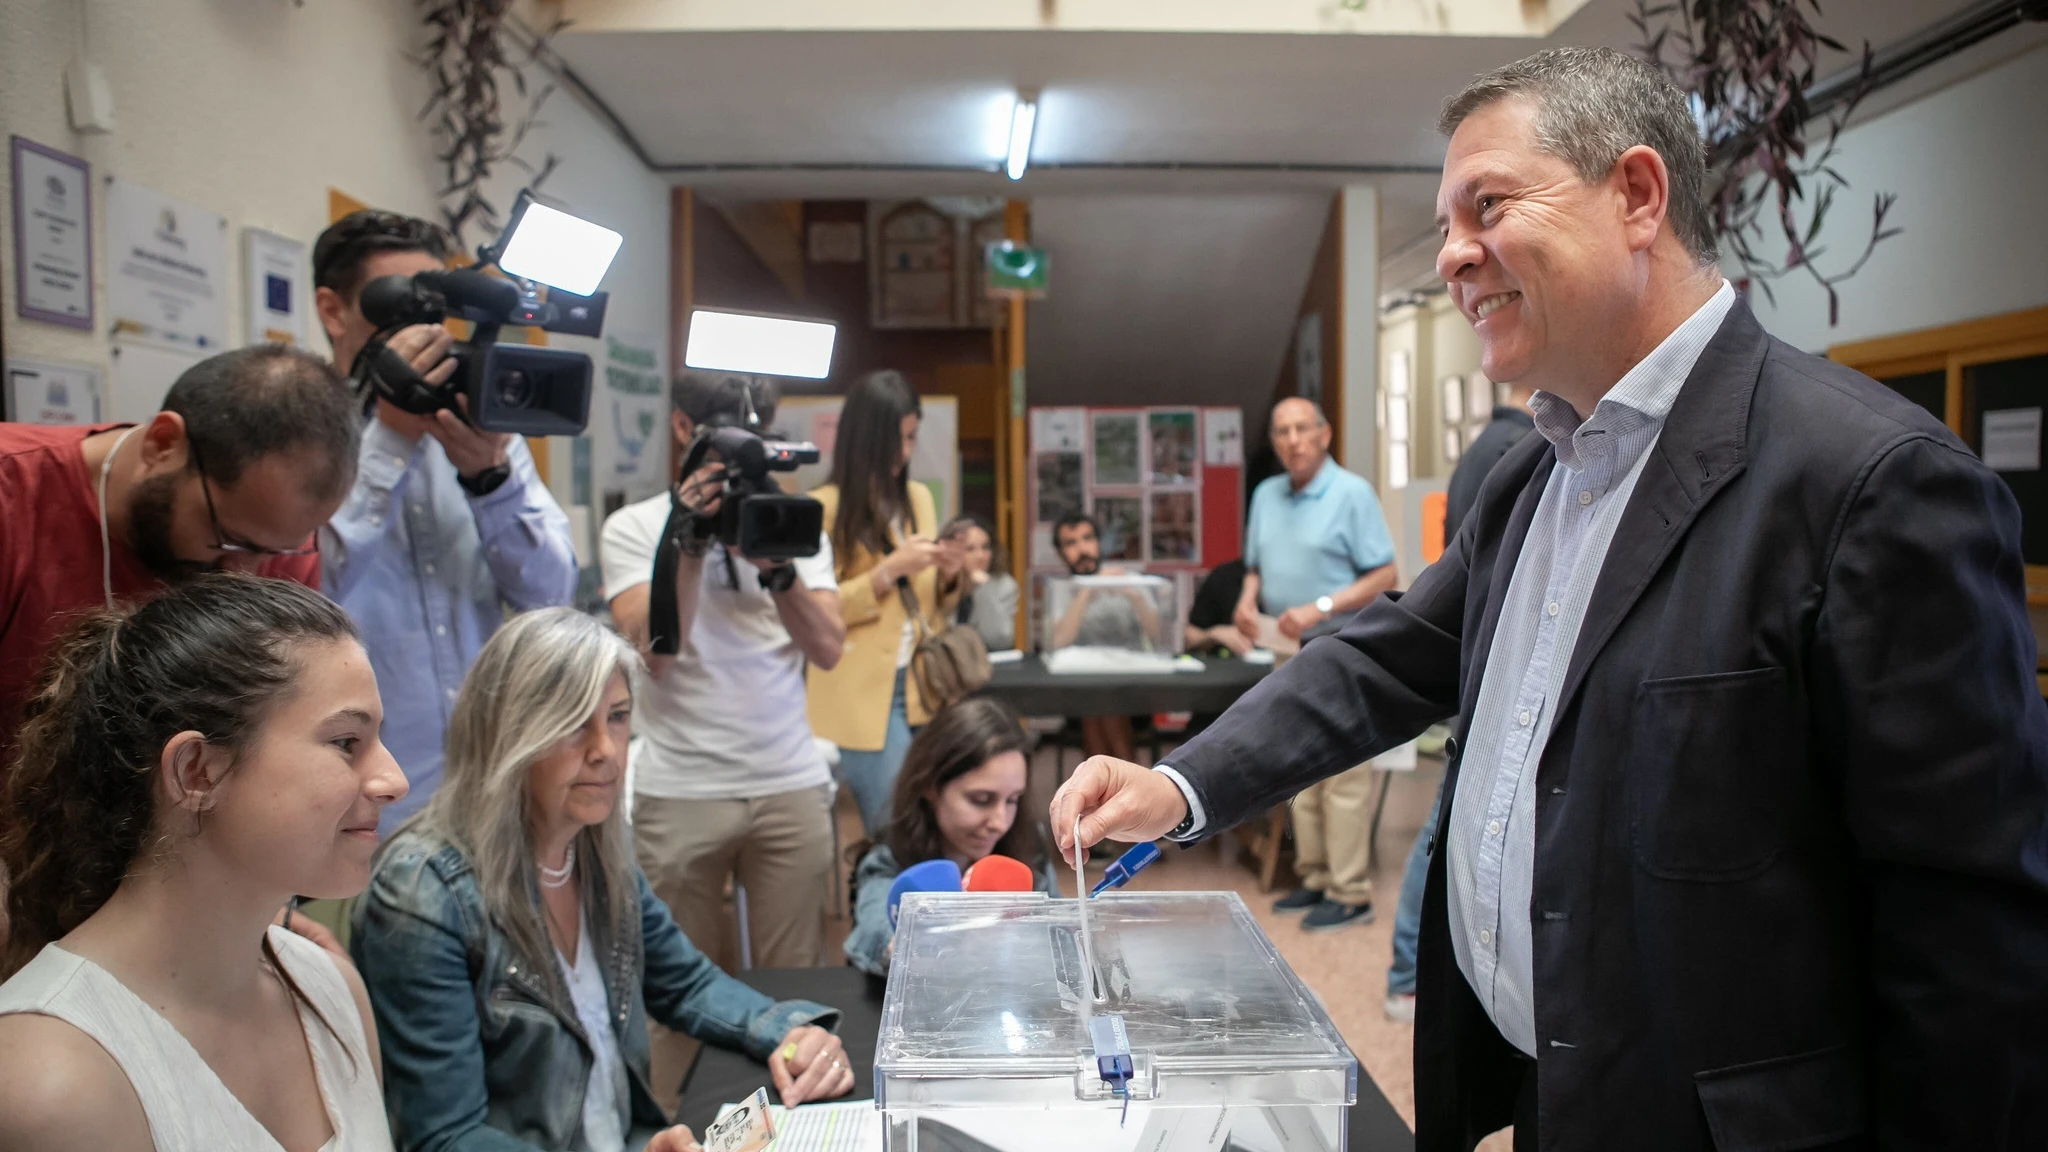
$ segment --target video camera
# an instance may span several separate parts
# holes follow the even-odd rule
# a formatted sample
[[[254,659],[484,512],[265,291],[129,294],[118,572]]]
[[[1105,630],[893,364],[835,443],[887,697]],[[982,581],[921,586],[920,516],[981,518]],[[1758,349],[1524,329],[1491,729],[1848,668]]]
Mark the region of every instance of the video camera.
[[[403,411],[426,415],[442,409],[464,414],[456,398],[467,397],[467,419],[481,430],[534,436],[579,434],[587,424],[593,377],[592,359],[578,352],[496,342],[504,325],[531,326],[564,335],[600,336],[609,295],[595,290],[621,242],[620,234],[538,203],[528,191],[521,192],[498,243],[480,248],[476,266],[374,279],[358,295],[362,315],[379,330],[357,355],[350,376]],[[430,384],[386,343],[399,329],[420,324],[439,324],[450,315],[473,322],[475,332],[450,353],[460,366],[445,384]],[[482,270],[494,264],[516,280],[489,275]]]
[[[697,430],[679,471],[681,484],[687,484],[714,454],[723,468],[717,480],[718,491],[693,494],[693,502],[700,507],[718,501],[717,512],[705,517],[682,499],[680,488],[671,491],[671,511],[656,552],[649,606],[650,650],[657,655],[674,655],[680,648],[681,632],[676,578],[682,554],[702,555],[714,539],[724,546],[729,564],[736,554],[752,560],[785,561],[817,555],[823,524],[823,506],[813,498],[781,492],[770,474],[791,471],[821,458],[816,444],[765,439],[750,427],[709,422]],[[742,388],[745,425],[758,426],[749,390]]]
[[[686,484],[712,452],[725,464],[716,513],[709,517],[691,515],[688,529],[697,552],[715,538],[729,550],[752,559],[780,561],[816,555],[822,525],[822,505],[813,498],[783,493],[769,475],[774,472],[792,472],[821,458],[813,443],[768,440],[743,427],[715,426],[699,431],[679,473]]]

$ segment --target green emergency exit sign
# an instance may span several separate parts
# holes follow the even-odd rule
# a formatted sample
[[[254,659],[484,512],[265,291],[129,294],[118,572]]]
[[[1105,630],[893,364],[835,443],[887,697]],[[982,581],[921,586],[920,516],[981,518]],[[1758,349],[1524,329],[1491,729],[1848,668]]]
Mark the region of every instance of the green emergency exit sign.
[[[1020,296],[1029,299],[1042,299],[1047,291],[1048,259],[1044,250],[1008,240],[990,242],[985,251],[986,291],[990,297],[1003,298]]]

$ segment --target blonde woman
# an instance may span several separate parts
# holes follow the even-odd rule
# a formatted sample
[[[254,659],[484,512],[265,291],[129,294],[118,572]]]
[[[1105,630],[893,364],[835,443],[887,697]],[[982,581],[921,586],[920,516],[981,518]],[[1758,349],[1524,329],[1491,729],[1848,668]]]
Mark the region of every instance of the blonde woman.
[[[636,866],[619,799],[632,703],[628,673],[637,657],[620,637],[584,614],[561,607],[515,617],[486,644],[464,683],[450,719],[444,781],[432,801],[381,850],[350,941],[386,1045],[386,1096],[396,1142],[403,1149],[466,1150],[570,1149],[611,1152],[644,1146],[651,1152],[688,1152],[698,1147],[686,1127],[669,1128],[648,1084],[647,1019],[767,1061],[769,1075],[786,1105],[845,1094],[853,1083],[839,1040],[829,1032],[837,1010],[809,1002],[775,1002],[720,971],[683,936]]]

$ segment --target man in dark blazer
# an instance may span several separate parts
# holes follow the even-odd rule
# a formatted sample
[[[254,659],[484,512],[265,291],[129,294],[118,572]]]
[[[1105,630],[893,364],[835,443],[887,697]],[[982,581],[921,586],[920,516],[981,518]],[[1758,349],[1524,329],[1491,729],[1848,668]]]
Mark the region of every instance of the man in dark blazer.
[[[1946,429],[1884,386],[1771,339],[1715,271],[1699,141],[1682,95],[1648,66],[1607,50],[1554,49],[1481,77],[1446,106],[1439,269],[1479,337],[1488,378],[1531,384],[1538,427],[1501,461],[1442,559],[1269,678],[1158,770],[1096,758],[1083,766],[1052,805],[1059,838],[1145,840],[1207,836],[1459,713],[1424,901],[1415,1055],[1417,1147],[1460,1152],[1512,1122],[1519,1150],[2040,1149],[2048,1146],[2048,715],[2036,690],[2015,503],[2005,485]]]

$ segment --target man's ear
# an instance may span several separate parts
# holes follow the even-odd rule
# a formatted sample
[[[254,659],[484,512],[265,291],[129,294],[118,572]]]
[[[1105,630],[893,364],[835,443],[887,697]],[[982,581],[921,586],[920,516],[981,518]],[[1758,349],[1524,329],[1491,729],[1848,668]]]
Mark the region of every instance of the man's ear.
[[[1648,145],[1636,145],[1623,152],[1616,162],[1613,175],[1622,198],[1622,224],[1630,249],[1639,252],[1646,251],[1665,227],[1669,201],[1669,173],[1661,155]]]
[[[146,472],[154,473],[165,469],[182,470],[188,462],[189,450],[183,416],[178,413],[160,410],[141,428],[140,460]]]
[[[321,325],[332,346],[345,331],[347,318],[354,307],[331,287],[316,288],[314,302]]]

